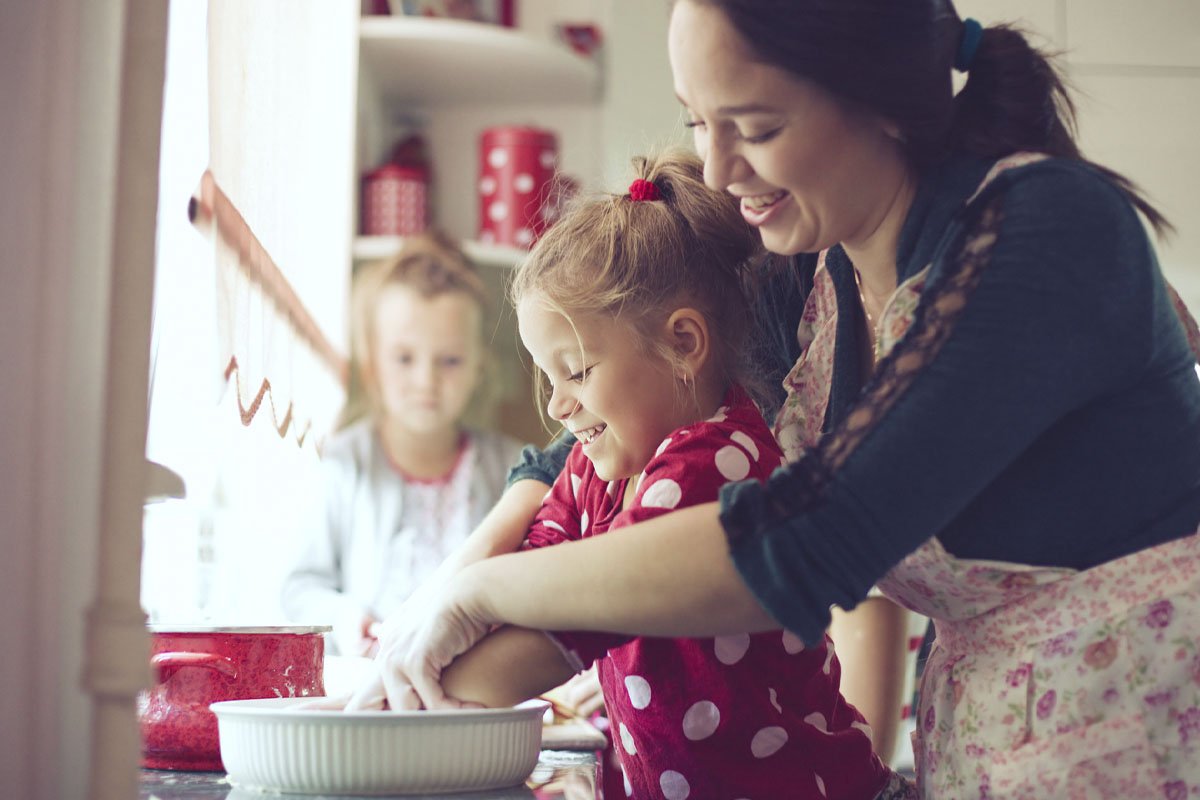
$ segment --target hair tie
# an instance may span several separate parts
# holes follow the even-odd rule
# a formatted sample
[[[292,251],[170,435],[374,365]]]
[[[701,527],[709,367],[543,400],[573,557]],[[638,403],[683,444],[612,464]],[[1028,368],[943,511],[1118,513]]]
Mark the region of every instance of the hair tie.
[[[662,198],[660,190],[653,182],[640,178],[635,178],[629,186],[629,196],[632,201],[656,201]]]
[[[967,72],[970,68],[983,35],[983,27],[978,21],[972,18],[968,18],[963,21],[963,29],[954,65],[955,69],[962,72]]]

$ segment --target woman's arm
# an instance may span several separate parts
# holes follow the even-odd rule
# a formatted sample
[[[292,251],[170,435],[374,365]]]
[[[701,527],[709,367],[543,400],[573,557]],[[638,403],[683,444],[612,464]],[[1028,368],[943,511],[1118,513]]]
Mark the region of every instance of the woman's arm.
[[[442,674],[442,687],[448,694],[464,702],[491,707],[508,707],[539,695],[563,683],[574,674],[556,645],[544,632],[509,626],[504,626],[490,633],[476,645],[456,659]]]
[[[453,581],[445,602],[465,619],[483,625],[502,621],[526,627],[553,630],[575,629],[658,636],[702,636],[771,630],[779,627],[743,583],[729,557],[727,540],[717,516],[716,502],[686,508],[596,537],[537,550],[498,556],[466,567]],[[580,591],[580,587],[602,587],[596,591]]]

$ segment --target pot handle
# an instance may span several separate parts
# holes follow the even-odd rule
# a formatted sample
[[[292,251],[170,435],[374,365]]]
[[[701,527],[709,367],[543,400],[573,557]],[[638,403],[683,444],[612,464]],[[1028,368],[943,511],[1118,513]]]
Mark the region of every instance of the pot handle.
[[[213,670],[232,680],[237,680],[237,670],[232,660],[227,657],[213,653],[181,652],[169,651],[159,653],[151,657],[150,666],[156,669],[159,683],[166,681],[177,669],[184,667],[200,667]]]

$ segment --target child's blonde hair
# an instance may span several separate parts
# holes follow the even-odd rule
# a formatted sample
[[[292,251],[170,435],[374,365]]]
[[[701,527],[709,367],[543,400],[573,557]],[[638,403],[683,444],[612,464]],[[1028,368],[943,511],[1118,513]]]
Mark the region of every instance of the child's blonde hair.
[[[741,217],[738,199],[704,185],[702,160],[687,151],[671,150],[654,157],[634,158],[634,177],[655,184],[660,200],[633,200],[629,194],[603,194],[572,202],[563,216],[548,230],[516,271],[508,292],[513,306],[532,294],[569,318],[572,313],[603,314],[622,319],[639,331],[649,354],[675,364],[675,353],[652,333],[675,309],[689,305],[704,314],[709,324],[716,368],[732,380],[749,381],[742,358],[750,317],[745,289],[747,261],[763,252],[758,235]],[[539,380],[538,393],[544,396],[545,388]]]
[[[473,265],[458,246],[440,231],[432,230],[418,236],[406,238],[399,253],[392,257],[360,266],[355,276],[351,296],[351,384],[348,402],[341,415],[339,427],[348,424],[366,413],[382,414],[382,403],[374,374],[375,336],[380,295],[388,285],[408,286],[427,299],[454,292],[462,293],[478,304],[482,320],[488,308],[488,296],[484,282]]]

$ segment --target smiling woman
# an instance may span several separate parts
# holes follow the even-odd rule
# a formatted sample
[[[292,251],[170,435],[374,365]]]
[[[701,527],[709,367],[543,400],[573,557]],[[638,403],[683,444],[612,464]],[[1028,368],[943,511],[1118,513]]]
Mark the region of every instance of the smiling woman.
[[[950,0],[681,0],[673,5],[669,43],[677,93],[693,115],[711,189],[737,196],[769,248],[790,255],[756,292],[786,393],[774,426],[788,462],[763,482],[747,479],[721,488],[720,502],[695,505],[599,537],[485,560],[466,568],[441,590],[427,622],[390,659],[392,669],[428,702],[442,702],[437,672],[497,622],[555,631],[583,628],[649,636],[722,636],[785,627],[810,647],[823,642],[833,606],[854,609],[875,589],[936,621],[937,635],[925,673],[916,739],[917,789],[923,797],[1096,795],[1180,796],[1200,778],[1196,737],[1177,723],[1200,707],[1190,643],[1200,636],[1200,388],[1195,369],[1200,337],[1193,320],[1163,276],[1140,212],[1156,228],[1164,222],[1128,180],[1083,158],[1073,136],[1071,105],[1053,64],[1015,29],[960,19]],[[753,128],[735,112],[781,99],[780,130]],[[641,712],[645,679],[616,688]],[[952,93],[951,69],[968,71],[963,90]],[[859,161],[880,164],[877,176],[858,171]],[[1162,688],[1147,700],[1143,675]]]

